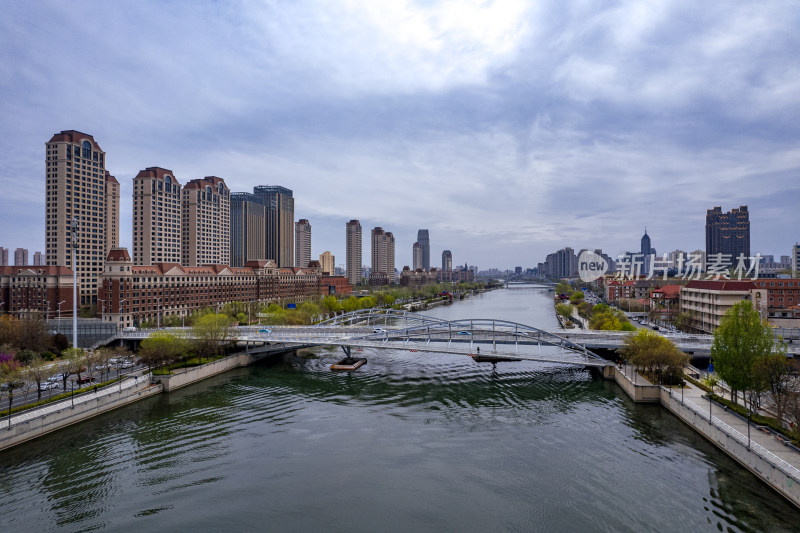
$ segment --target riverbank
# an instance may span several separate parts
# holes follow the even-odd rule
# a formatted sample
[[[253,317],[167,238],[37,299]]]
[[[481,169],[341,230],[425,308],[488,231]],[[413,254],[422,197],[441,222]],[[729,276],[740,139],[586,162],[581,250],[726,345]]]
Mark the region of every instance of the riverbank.
[[[121,382],[104,387],[94,392],[87,390],[72,397],[20,412],[2,420],[6,424],[5,431],[0,431],[0,451],[29,441],[50,433],[157,394],[167,393],[233,369],[250,365],[270,357],[286,353],[295,349],[282,346],[269,346],[258,350],[239,352],[213,362],[184,369],[179,369],[168,375],[153,375],[149,373],[137,373],[129,376]]]
[[[678,390],[652,384],[637,373],[628,365],[613,367],[613,379],[634,402],[658,403],[714,445],[752,473],[794,505],[800,509],[800,453],[767,430],[749,422],[738,415],[709,400],[703,390],[691,384]]]

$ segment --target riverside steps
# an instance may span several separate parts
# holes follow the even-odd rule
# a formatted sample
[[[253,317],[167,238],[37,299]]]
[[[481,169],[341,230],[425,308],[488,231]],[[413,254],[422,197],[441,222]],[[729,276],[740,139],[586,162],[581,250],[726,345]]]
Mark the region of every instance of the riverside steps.
[[[615,366],[605,370],[613,369],[613,380],[636,402],[659,403],[684,422],[795,505],[800,508],[800,452],[777,437],[771,432],[763,429],[708,399],[704,390],[689,383],[681,390],[651,384],[627,365]]]

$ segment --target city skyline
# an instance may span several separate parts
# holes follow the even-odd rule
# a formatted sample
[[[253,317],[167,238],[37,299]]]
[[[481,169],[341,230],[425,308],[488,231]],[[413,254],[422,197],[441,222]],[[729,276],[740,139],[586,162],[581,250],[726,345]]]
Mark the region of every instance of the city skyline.
[[[399,268],[412,263],[410,253],[419,226],[432,231],[434,258],[448,247],[464,262],[499,267],[534,265],[555,248],[603,248],[613,255],[632,248],[645,224],[659,250],[703,248],[705,211],[711,206],[750,206],[752,254],[786,255],[799,237],[785,230],[800,192],[796,148],[800,91],[796,91],[800,37],[795,32],[800,12],[781,3],[738,3],[725,9],[716,6],[668,4],[645,11],[633,4],[608,7],[583,6],[465,3],[456,15],[448,4],[398,4],[385,13],[355,4],[229,7],[211,3],[165,8],[144,2],[121,7],[89,2],[69,6],[46,2],[9,4],[0,28],[5,79],[0,119],[13,138],[0,147],[4,163],[0,178],[9,197],[0,215],[3,247],[45,249],[43,141],[54,132],[72,128],[95,136],[109,155],[106,167],[121,183],[120,244],[132,250],[132,180],[141,169],[156,166],[172,169],[183,184],[210,174],[223,178],[231,191],[245,191],[264,183],[279,183],[295,192],[295,216],[309,219],[314,226],[313,258],[326,250],[343,257],[342,223],[358,218],[365,227],[392,227],[397,240]],[[72,63],[78,52],[92,61],[76,76]],[[102,33],[84,22],[97,18],[105,20]],[[237,39],[214,39],[231,32]]]

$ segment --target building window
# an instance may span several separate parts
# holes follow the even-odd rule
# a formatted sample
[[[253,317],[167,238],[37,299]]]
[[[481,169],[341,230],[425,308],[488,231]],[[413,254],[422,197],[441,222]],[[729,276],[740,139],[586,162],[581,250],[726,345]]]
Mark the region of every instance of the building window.
[[[82,144],[82,158],[87,159],[91,158],[91,145],[88,141],[84,141]]]

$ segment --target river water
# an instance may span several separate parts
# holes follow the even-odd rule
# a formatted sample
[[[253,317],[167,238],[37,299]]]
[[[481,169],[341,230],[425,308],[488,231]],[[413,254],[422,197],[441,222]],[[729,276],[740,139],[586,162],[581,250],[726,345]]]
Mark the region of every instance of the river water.
[[[426,354],[422,352],[364,350],[369,363],[353,374],[331,374],[329,366],[342,352],[319,349],[315,356],[236,370],[170,394],[139,402],[0,454],[0,531],[482,531],[798,531],[800,512],[659,406],[633,404],[613,383],[592,380],[585,370],[532,362],[479,364],[462,355]],[[542,288],[524,286],[490,292],[429,312],[441,318],[501,318],[550,329],[556,327],[550,295]]]

